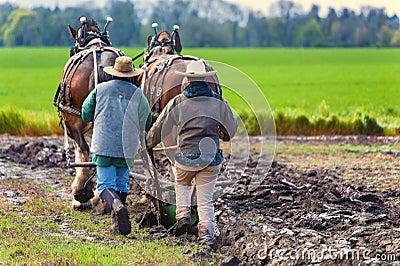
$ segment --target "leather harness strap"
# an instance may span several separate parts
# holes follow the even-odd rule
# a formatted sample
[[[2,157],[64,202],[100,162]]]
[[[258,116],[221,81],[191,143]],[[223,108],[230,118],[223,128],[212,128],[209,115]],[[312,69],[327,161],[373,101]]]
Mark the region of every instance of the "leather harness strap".
[[[156,63],[155,67],[151,69],[146,71],[146,75],[148,79],[147,85],[146,87],[145,82],[142,82],[142,90],[145,94],[150,103],[150,106],[154,106],[157,101],[158,108],[155,110],[157,114],[160,114],[162,110],[161,105],[163,90],[164,83],[167,73],[174,61],[178,59],[187,60],[198,60],[199,58],[191,56],[177,55],[163,55],[150,61],[145,65],[145,69],[148,69],[150,65]]]
[[[90,43],[89,41],[90,46],[71,57],[64,68],[62,79],[53,101],[54,105],[59,108],[59,112],[64,111],[68,113],[76,115],[81,117],[81,110],[73,106],[72,102],[72,98],[70,95],[70,84],[73,77],[80,64],[82,64],[87,57],[92,53],[94,57],[97,52],[109,51],[114,53],[118,56],[125,55],[122,51],[116,48],[105,46],[95,46],[99,41],[100,39],[97,41],[95,43],[93,39]],[[94,66],[95,74],[98,76],[97,70],[97,66]],[[65,92],[67,89],[68,101],[66,101],[66,97]],[[98,77],[95,77],[95,83],[97,83]],[[105,43],[100,41],[100,45]]]

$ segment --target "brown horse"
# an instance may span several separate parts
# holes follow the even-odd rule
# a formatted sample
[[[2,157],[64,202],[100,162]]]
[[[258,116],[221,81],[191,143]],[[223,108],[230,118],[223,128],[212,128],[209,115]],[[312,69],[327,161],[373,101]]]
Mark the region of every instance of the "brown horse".
[[[154,36],[148,36],[148,44],[147,51],[144,56],[144,61],[140,67],[145,71],[139,78],[140,87],[148,100],[151,108],[154,122],[169,101],[182,92],[182,86],[186,87],[187,83],[186,78],[176,74],[175,71],[185,72],[187,64],[195,60],[199,60],[199,58],[180,54],[182,48],[178,31],[179,27],[175,25],[172,34],[165,30],[161,30],[158,34],[156,28],[158,24],[153,22]],[[206,80],[216,94],[222,97],[222,92],[217,75],[209,76]],[[173,158],[174,150],[165,150],[166,157]],[[213,70],[211,66],[203,60],[207,71]],[[175,145],[175,140],[165,140],[171,145]],[[170,179],[173,180],[173,173],[170,168]]]
[[[139,82],[143,92],[152,108],[153,117],[153,121],[157,118],[161,111],[172,98],[181,93],[182,84],[186,84],[185,78],[174,73],[176,71],[185,72],[187,64],[194,60],[199,60],[199,58],[180,54],[182,48],[178,31],[179,27],[175,25],[172,34],[165,30],[158,32],[156,30],[157,24],[153,22],[153,27],[155,31],[154,37],[149,35],[147,51],[144,57],[144,61],[141,67],[145,71],[139,78]],[[211,87],[218,95],[222,95],[222,92],[217,75],[206,78]],[[212,70],[212,67],[204,61],[203,61],[207,70]]]
[[[107,22],[102,33],[96,20],[86,20],[86,18],[81,18],[81,28],[77,30],[68,25],[71,36],[75,39],[75,46],[71,49],[70,58],[66,64],[63,71],[62,78],[53,101],[53,104],[58,107],[60,119],[60,124],[64,123],[65,141],[68,145],[67,135],[72,139],[75,150],[75,162],[85,162],[89,161],[89,147],[85,139],[84,134],[91,129],[91,123],[86,123],[81,120],[81,109],[83,102],[88,95],[95,87],[99,83],[109,80],[111,77],[102,70],[106,66],[113,66],[116,58],[124,54],[123,52],[110,46],[107,36],[106,28],[111,19],[107,18]],[[98,197],[96,197],[91,201],[94,196],[95,183],[91,178],[91,169],[84,167],[76,168],[76,175],[71,187],[74,198],[73,207],[78,208],[84,208],[91,207],[99,202]]]

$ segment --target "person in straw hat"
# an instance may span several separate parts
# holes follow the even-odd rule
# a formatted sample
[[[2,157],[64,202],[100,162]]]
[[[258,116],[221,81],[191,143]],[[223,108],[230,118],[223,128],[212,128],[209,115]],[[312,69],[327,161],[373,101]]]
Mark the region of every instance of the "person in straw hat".
[[[111,80],[98,84],[96,88],[91,92],[85,100],[82,107],[82,120],[86,122],[93,122],[93,132],[91,144],[92,156],[92,162],[96,165],[97,173],[97,189],[101,200],[106,202],[111,209],[112,225],[112,231],[117,234],[128,235],[131,231],[131,225],[127,209],[125,205],[128,191],[129,171],[129,166],[133,165],[134,158],[137,152],[140,137],[139,136],[140,132],[150,127],[151,123],[151,117],[150,108],[147,100],[143,95],[140,89],[132,83],[133,79],[142,73],[142,70],[134,69],[131,58],[125,56],[117,57],[113,66],[104,67],[104,72],[112,76]]]
[[[181,235],[189,232],[191,228],[191,197],[192,181],[195,180],[196,190],[197,209],[199,218],[198,229],[198,243],[213,250],[214,242],[214,230],[215,222],[213,201],[213,193],[223,158],[221,153],[219,139],[228,140],[233,137],[237,130],[237,122],[228,104],[220,96],[215,94],[208,83],[207,78],[215,75],[216,71],[206,71],[204,62],[199,60],[188,63],[185,72],[174,72],[186,78],[182,87],[182,93],[178,95],[169,102],[149,131],[146,138],[147,148],[151,149],[162,141],[165,146],[172,146],[167,140],[174,139],[177,147],[176,151],[171,159],[176,180],[175,188],[176,198],[176,217],[177,223],[174,229],[175,235]]]

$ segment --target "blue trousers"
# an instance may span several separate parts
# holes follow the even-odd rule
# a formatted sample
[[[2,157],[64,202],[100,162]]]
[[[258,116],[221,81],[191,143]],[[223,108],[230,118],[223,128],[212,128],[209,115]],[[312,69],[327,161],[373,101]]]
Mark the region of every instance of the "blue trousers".
[[[127,193],[129,191],[128,184],[129,178],[129,174],[130,170],[126,167],[117,167],[113,165],[106,167],[97,166],[97,189],[100,195],[106,189],[112,189],[116,191],[119,191]]]

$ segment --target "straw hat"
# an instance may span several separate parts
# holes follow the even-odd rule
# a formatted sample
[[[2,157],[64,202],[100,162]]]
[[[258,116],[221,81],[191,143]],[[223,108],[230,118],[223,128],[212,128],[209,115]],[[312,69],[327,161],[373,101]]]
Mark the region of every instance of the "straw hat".
[[[188,64],[187,67],[186,72],[175,71],[176,74],[178,75],[190,77],[205,77],[214,75],[217,72],[215,71],[206,71],[203,61],[199,60],[195,61],[193,61]]]
[[[138,69],[134,69],[131,58],[126,56],[121,56],[116,58],[114,66],[110,66],[104,67],[104,71],[109,74],[113,76],[120,77],[132,77],[140,75],[143,71],[144,70]]]

